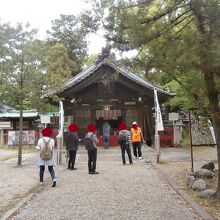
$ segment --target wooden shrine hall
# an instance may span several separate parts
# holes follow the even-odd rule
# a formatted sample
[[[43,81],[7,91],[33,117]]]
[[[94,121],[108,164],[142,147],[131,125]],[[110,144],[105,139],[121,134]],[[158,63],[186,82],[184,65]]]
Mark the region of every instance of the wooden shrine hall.
[[[128,129],[130,129],[133,121],[136,121],[142,129],[144,137],[148,145],[151,145],[154,135],[154,120],[152,110],[154,106],[154,89],[157,90],[159,102],[160,104],[166,102],[172,95],[172,94],[154,85],[135,74],[118,65],[111,55],[105,56],[102,54],[91,66],[78,74],[66,83],[58,90],[54,94],[60,97],[63,101],[65,120],[65,125],[68,126],[72,122],[77,123],[79,127],[78,135],[82,139],[86,133],[86,128],[89,123],[95,123],[97,130],[97,135],[100,140],[100,146],[103,146],[102,133],[102,127],[104,120],[108,120],[111,126],[110,146],[117,146],[117,141],[118,127],[121,122],[125,122]]]

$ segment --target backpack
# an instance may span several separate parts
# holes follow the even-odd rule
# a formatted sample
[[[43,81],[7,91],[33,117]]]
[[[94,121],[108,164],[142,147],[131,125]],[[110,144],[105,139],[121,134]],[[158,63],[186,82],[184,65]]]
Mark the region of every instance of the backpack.
[[[45,145],[42,149],[41,147],[40,156],[43,160],[48,160],[52,159],[52,155],[53,153],[50,148],[49,145],[50,139],[46,142],[43,138],[44,144]]]
[[[88,150],[93,150],[95,148],[93,143],[92,134],[90,137],[86,135],[83,141],[85,146],[85,149]]]
[[[127,141],[127,139],[126,135],[124,131],[120,131],[118,137],[118,144],[121,145],[125,145]]]

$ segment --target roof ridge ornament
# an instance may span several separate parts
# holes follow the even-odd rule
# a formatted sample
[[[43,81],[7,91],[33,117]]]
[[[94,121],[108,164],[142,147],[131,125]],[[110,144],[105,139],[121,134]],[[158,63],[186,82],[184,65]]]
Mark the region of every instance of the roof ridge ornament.
[[[102,50],[100,54],[99,54],[97,59],[95,63],[96,63],[96,64],[101,62],[102,61],[106,58],[109,57],[112,47],[108,42],[105,47],[102,47]]]

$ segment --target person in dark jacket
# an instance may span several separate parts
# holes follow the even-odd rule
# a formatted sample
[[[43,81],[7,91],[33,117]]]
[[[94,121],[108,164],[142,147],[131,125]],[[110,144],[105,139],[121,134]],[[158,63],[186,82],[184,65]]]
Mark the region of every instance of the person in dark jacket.
[[[126,124],[122,122],[122,123],[119,124],[119,136],[123,134],[124,133],[126,137],[126,139],[125,143],[120,143],[120,144],[122,159],[123,164],[126,165],[125,155],[125,151],[126,151],[128,156],[130,166],[131,164],[132,166],[133,162],[132,160],[130,146],[132,145],[131,138],[131,136],[130,131],[127,130],[126,125]]]
[[[68,126],[69,131],[66,137],[66,149],[69,153],[68,169],[72,170],[76,170],[77,168],[74,167],[75,163],[76,154],[78,149],[79,138],[77,133],[78,129],[78,128],[77,124],[73,124],[73,123]]]
[[[98,174],[100,173],[96,171],[97,152],[97,145],[99,142],[99,141],[95,133],[96,129],[95,125],[91,124],[90,123],[87,127],[87,131],[88,131],[85,137],[88,137],[92,139],[93,143],[94,149],[90,150],[88,150],[88,173],[93,175],[94,174]]]

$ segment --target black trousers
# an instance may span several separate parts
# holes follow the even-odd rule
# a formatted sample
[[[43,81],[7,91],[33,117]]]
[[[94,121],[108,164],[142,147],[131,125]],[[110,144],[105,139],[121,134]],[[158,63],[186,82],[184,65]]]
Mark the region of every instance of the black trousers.
[[[135,157],[139,156],[137,157],[142,157],[141,144],[141,142],[132,142],[133,148],[133,153]]]
[[[76,155],[77,150],[72,150],[74,151],[69,151],[69,157],[68,168],[74,168]]]
[[[130,146],[127,144],[123,145],[120,145],[122,157],[123,164],[126,164],[125,156],[125,152],[126,150],[129,159],[129,163],[132,163],[131,153]]]
[[[88,150],[88,169],[89,173],[95,172],[96,170],[97,153],[97,148],[92,149],[94,150]]]

